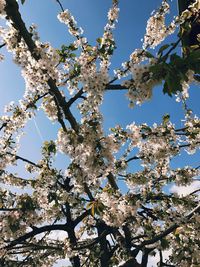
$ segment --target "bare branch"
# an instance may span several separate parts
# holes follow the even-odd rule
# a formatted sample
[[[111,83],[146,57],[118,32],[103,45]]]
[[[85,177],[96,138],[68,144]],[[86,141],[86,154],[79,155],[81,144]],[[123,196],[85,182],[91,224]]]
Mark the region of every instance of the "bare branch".
[[[0,45],[0,49],[5,46],[6,46],[6,43],[4,43]]]
[[[9,249],[18,244],[22,243],[28,239],[33,237],[37,235],[48,231],[48,232],[52,231],[61,230],[65,231],[69,231],[70,227],[66,224],[54,224],[56,225],[51,225],[43,226],[39,228],[35,227],[34,230],[21,236],[16,239],[12,241],[8,241],[9,243],[10,244],[3,248],[4,249]]]
[[[8,154],[15,157],[16,160],[20,160],[24,162],[28,163],[38,168],[42,168],[42,166],[35,163],[27,159],[17,155],[15,155],[11,153],[7,152],[7,154]]]
[[[60,1],[59,0],[55,0],[59,5],[62,11],[63,13],[64,11],[64,9]]]
[[[126,88],[126,87],[119,84],[107,84],[105,89],[108,91],[115,90],[128,90],[128,88]]]

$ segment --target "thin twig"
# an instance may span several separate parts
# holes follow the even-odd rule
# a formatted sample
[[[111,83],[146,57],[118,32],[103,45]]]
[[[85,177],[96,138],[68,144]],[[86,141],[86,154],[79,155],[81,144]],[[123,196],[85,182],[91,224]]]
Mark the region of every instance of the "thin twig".
[[[6,45],[6,43],[4,43],[0,45],[0,49]]]
[[[63,13],[64,11],[64,9],[60,1],[58,0],[55,1],[59,4],[59,5],[62,11]]]

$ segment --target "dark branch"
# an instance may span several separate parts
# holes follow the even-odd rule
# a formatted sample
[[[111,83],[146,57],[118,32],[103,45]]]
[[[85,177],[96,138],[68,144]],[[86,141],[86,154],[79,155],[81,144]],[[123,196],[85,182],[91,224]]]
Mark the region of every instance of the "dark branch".
[[[173,225],[161,233],[150,240],[147,240],[142,243],[139,247],[143,247],[143,246],[152,244],[160,240],[166,236],[171,233],[175,230],[181,225],[179,224],[175,224]],[[186,224],[187,223],[189,219],[191,219],[194,214],[200,211],[200,204],[195,208],[190,212],[190,213],[186,215],[184,219],[182,224]]]
[[[119,84],[108,84],[105,89],[108,91],[113,90],[128,90],[128,88],[126,88],[126,87]]]
[[[113,174],[111,173],[109,173],[109,175],[107,177],[109,183],[113,189],[118,190],[119,188],[115,180],[115,178]]]
[[[6,43],[4,43],[0,45],[0,49],[6,45]]]
[[[37,48],[33,40],[31,35],[28,31],[22,19],[18,9],[19,7],[16,1],[14,0],[8,0],[6,4],[6,8],[5,9],[8,17],[12,22],[14,27],[18,30],[20,35],[24,40],[31,54],[35,60],[38,60],[42,57],[36,52]],[[55,82],[50,76],[47,82],[47,83],[50,89],[49,88],[49,93],[56,98],[58,102],[62,109],[66,119],[68,120],[71,126],[76,133],[78,133],[79,126],[71,112],[68,107],[65,99],[57,87]]]
[[[59,4],[59,5],[62,11],[63,13],[64,11],[64,9],[60,1],[58,0],[55,1]]]
[[[58,230],[69,231],[69,226],[66,224],[54,224],[56,225],[51,225],[43,226],[39,228],[33,228],[35,229],[28,233],[27,233],[22,236],[10,242],[11,243],[2,249],[9,249],[18,244],[25,242],[26,240],[35,236],[42,233],[47,232]]]
[[[16,155],[13,154],[8,152],[7,154],[8,154],[15,157],[16,160],[20,160],[24,162],[28,163],[38,168],[42,168],[42,166],[35,163],[27,159],[20,156]]]
[[[108,234],[107,230],[106,230],[102,232],[101,235],[96,238],[95,238],[91,241],[87,243],[81,245],[80,243],[77,245],[78,246],[73,249],[75,250],[80,250],[92,247],[96,244],[100,242],[102,238],[106,237]]]

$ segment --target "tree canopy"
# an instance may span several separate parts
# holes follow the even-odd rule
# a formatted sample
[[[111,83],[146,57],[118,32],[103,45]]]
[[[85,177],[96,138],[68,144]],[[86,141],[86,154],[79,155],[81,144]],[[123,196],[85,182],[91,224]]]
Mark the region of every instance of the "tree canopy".
[[[156,255],[155,266],[165,266],[196,267],[200,266],[200,221],[199,186],[185,195],[170,191],[171,186],[188,186],[199,180],[200,166],[184,162],[184,166],[178,166],[171,162],[178,157],[197,156],[200,143],[200,118],[192,110],[189,87],[199,86],[200,76],[200,1],[190,1],[186,9],[166,24],[166,17],[170,10],[170,1],[163,0],[160,6],[148,19],[142,47],[134,50],[127,61],[119,63],[119,68],[112,70],[112,55],[117,52],[114,31],[118,21],[119,4],[126,5],[126,1],[113,0],[107,16],[107,21],[101,37],[97,37],[95,45],[89,43],[82,29],[68,9],[59,0],[55,1],[60,9],[58,20],[66,26],[75,40],[56,49],[48,42],[41,41],[36,25],[27,26],[19,10],[28,0],[0,0],[0,15],[4,25],[0,29],[1,43],[0,47],[12,54],[13,61],[20,69],[25,82],[25,91],[20,101],[9,103],[5,108],[5,113],[0,118],[0,184],[0,266],[11,267],[28,266],[37,267],[54,266],[58,260],[67,259],[65,266],[80,267],[88,266],[111,267],[117,266],[126,267],[143,267],[148,266],[149,259]],[[150,100],[158,84],[166,96],[182,103],[183,115],[182,121],[178,126],[171,121],[170,114],[160,114],[163,122],[150,125],[146,123],[138,124],[134,122],[123,127],[119,124],[106,131],[103,126],[104,117],[101,108],[105,93],[109,91],[114,97],[117,91],[124,90],[129,101],[129,109]],[[37,117],[41,109],[57,131],[56,140],[45,140],[40,150],[40,158],[37,162],[33,161],[31,148],[26,148],[31,157],[26,157],[18,153],[27,123]],[[55,159],[61,153],[65,160],[62,168],[57,165]],[[26,175],[22,176],[15,169],[20,163]],[[172,34],[174,42],[167,42]],[[0,60],[4,60],[4,55],[0,54]]]

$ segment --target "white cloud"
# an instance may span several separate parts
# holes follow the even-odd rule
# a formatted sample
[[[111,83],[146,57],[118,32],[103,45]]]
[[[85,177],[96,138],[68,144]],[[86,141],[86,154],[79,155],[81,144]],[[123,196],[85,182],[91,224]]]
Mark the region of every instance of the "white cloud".
[[[149,256],[148,261],[147,267],[155,267],[159,266],[156,264],[159,263],[160,259],[159,253],[157,250],[155,256]],[[166,261],[169,257],[171,254],[171,250],[169,249],[170,250],[166,250],[162,252],[163,260],[164,261]],[[140,252],[137,257],[138,258],[136,258],[139,263],[141,263],[142,256],[142,252]]]
[[[170,192],[175,193],[176,193],[181,196],[185,196],[188,195],[198,189],[200,189],[200,181],[194,181],[191,185],[185,186],[180,186],[174,185],[170,188]],[[200,192],[198,193],[200,197]]]
[[[67,237],[68,236],[66,232],[61,230],[57,230],[59,231],[52,231],[49,235],[48,237],[51,239],[56,240],[64,241]]]
[[[53,267],[66,267],[71,266],[70,261],[66,259],[60,259],[62,260],[57,260]]]

